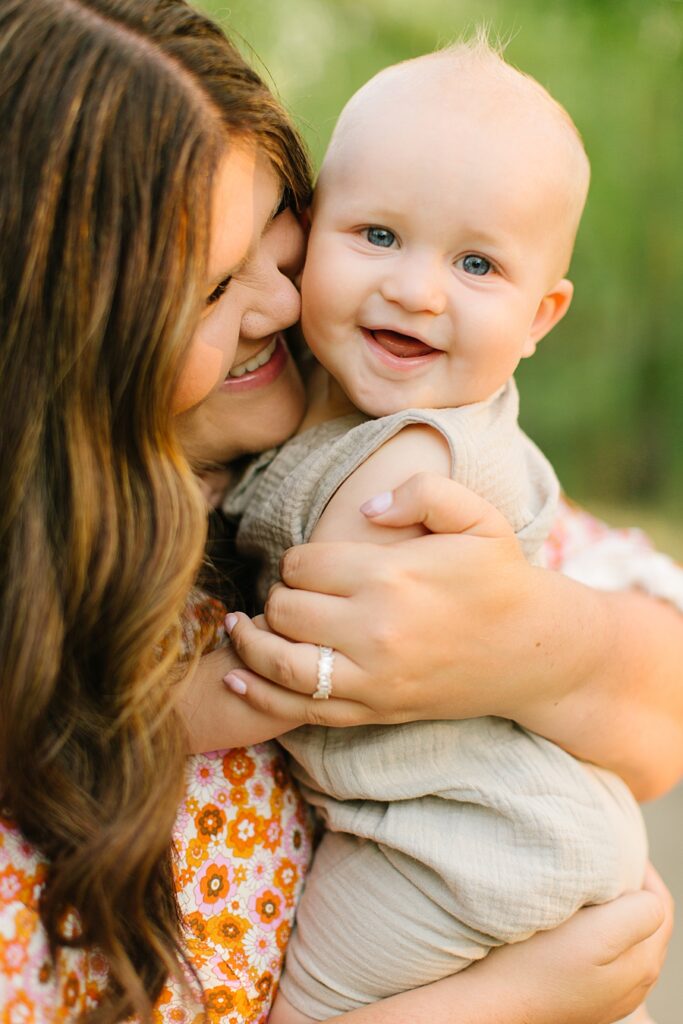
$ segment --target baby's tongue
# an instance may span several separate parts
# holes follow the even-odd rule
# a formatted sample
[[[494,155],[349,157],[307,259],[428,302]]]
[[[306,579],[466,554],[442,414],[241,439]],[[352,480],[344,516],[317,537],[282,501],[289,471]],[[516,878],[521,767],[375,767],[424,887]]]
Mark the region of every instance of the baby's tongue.
[[[385,349],[396,356],[403,358],[421,356],[435,351],[432,347],[412,337],[390,330],[373,330],[372,334],[374,339]]]

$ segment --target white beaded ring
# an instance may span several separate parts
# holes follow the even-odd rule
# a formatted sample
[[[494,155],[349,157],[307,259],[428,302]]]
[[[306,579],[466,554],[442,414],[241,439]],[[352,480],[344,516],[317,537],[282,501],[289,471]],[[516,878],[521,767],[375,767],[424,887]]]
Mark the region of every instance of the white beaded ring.
[[[335,652],[332,648],[320,645],[319,650],[317,669],[317,686],[315,691],[312,695],[313,699],[322,700],[320,699],[328,700],[332,692],[332,676],[334,665]]]

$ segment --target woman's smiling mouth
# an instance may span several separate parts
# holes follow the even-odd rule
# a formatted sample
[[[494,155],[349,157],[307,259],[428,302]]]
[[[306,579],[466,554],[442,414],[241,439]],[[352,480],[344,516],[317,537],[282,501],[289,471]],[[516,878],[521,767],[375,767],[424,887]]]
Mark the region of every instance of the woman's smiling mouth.
[[[281,334],[278,332],[265,347],[253,356],[233,366],[230,370],[221,387],[232,392],[247,390],[268,385],[279,376],[287,363],[288,353]]]

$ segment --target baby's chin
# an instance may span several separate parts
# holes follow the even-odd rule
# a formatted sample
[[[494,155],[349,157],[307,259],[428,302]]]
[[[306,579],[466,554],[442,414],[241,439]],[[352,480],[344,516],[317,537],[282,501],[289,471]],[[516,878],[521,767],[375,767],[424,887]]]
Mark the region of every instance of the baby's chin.
[[[356,408],[370,418],[379,418],[389,416],[410,409],[417,409],[437,408],[440,404],[432,393],[424,393],[419,389],[399,386],[389,387],[386,381],[382,381],[374,388],[345,388],[347,395]]]

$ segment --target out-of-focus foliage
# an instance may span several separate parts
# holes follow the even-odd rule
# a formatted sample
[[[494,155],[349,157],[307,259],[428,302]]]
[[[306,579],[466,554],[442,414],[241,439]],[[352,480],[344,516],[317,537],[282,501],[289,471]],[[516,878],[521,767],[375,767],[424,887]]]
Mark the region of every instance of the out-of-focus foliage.
[[[245,52],[258,56],[279,93],[295,115],[318,160],[341,106],[356,88],[382,66],[445,44],[485,19],[494,34],[509,40],[507,58],[539,79],[569,109],[584,137],[593,167],[593,182],[572,268],[577,295],[568,317],[519,370],[524,425],[552,459],[568,491],[582,497],[599,496],[608,502],[644,501],[664,507],[677,518],[683,501],[683,8],[681,0],[432,0],[232,0],[228,9],[223,0],[204,0],[202,5],[242,38]]]

